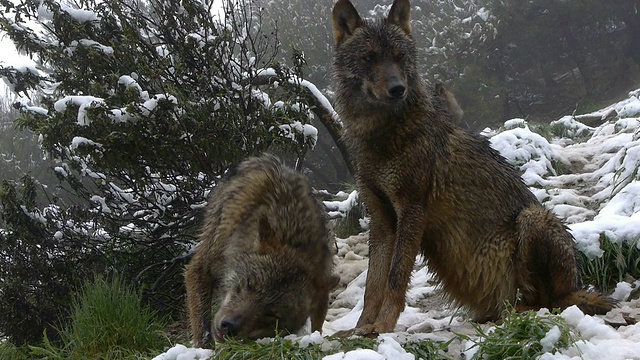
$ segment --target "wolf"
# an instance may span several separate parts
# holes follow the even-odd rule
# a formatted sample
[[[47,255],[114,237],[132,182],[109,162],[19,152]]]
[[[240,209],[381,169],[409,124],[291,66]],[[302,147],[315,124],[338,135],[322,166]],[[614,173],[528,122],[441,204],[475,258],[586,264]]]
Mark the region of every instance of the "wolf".
[[[368,335],[393,331],[405,303],[405,295],[416,256],[421,252],[450,300],[469,309],[474,319],[481,322],[498,319],[507,302],[518,305],[519,309],[562,308],[575,304],[587,314],[604,313],[612,308],[613,302],[600,292],[583,290],[574,239],[563,223],[541,204],[526,186],[517,172],[489,143],[485,137],[467,132],[452,124],[452,105],[438,89],[434,90],[418,75],[416,49],[411,33],[409,0],[394,0],[386,19],[363,20],[349,0],[338,0],[333,7],[332,15],[335,44],[333,71],[336,109],[344,123],[343,139],[355,168],[356,185],[369,212],[371,220],[369,245],[370,250],[363,311],[354,330],[338,333],[343,336],[354,333]]]
[[[440,100],[442,108],[450,112],[451,117],[451,121],[455,124],[459,124],[464,114],[463,110],[454,94],[444,87],[443,83],[436,83],[434,87],[434,98],[436,102]]]
[[[198,347],[209,347],[211,342],[230,336],[243,339],[254,339],[273,336],[277,333],[299,331],[310,316],[312,330],[321,331],[328,307],[330,290],[337,285],[339,278],[333,274],[333,256],[330,246],[326,214],[312,195],[310,187],[304,176],[287,167],[271,154],[247,159],[238,165],[233,174],[216,186],[212,192],[195,255],[185,269],[185,279],[188,311],[193,344]],[[212,307],[219,307],[211,322]]]

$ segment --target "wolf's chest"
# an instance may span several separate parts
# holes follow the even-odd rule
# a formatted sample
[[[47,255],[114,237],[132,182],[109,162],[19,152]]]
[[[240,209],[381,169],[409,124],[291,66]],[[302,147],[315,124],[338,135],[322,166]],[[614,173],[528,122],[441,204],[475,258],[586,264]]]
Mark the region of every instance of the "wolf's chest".
[[[371,154],[366,154],[369,156],[363,156],[357,161],[358,165],[358,176],[362,182],[368,185],[382,190],[387,193],[397,193],[409,179],[404,163],[401,158],[391,157],[376,157]]]

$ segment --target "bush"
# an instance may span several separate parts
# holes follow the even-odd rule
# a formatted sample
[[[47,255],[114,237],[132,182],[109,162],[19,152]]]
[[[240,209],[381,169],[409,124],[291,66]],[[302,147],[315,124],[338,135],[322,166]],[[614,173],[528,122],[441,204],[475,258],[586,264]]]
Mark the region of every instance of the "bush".
[[[16,93],[27,95],[31,102],[20,101],[13,105],[22,112],[15,124],[38,134],[42,148],[55,163],[55,177],[75,197],[64,200],[53,198],[43,207],[16,194],[19,186],[7,182],[0,190],[0,202],[5,229],[0,231],[0,333],[19,344],[40,342],[44,328],[53,336],[49,323],[68,307],[70,291],[89,273],[108,273],[109,269],[121,269],[126,279],[144,289],[145,300],[164,313],[180,316],[184,306],[182,267],[197,239],[197,228],[211,190],[229,167],[246,156],[277,150],[300,159],[314,142],[314,131],[297,131],[311,119],[310,104],[292,71],[275,61],[279,45],[277,37],[262,32],[260,12],[252,0],[227,2],[223,18],[212,16],[210,3],[196,0],[172,1],[101,1],[61,2],[56,0],[30,1],[0,1],[6,11],[0,14],[0,27],[22,52],[38,60],[36,66],[0,66],[0,74]]]
[[[331,218],[330,223],[335,235],[340,238],[346,238],[360,233],[367,228],[366,223],[367,213],[364,204],[359,198],[358,194],[353,185],[347,185],[347,190],[333,195],[327,193],[322,195],[329,200],[323,202]]]
[[[0,183],[0,217],[7,227],[0,230],[0,299],[0,336],[5,336],[7,340],[19,346],[40,341],[44,330],[53,330],[52,324],[61,316],[67,314],[72,292],[83,275],[83,269],[94,266],[99,262],[93,249],[81,249],[77,246],[83,242],[70,242],[66,245],[59,242],[53,235],[57,228],[50,222],[42,221],[44,212],[36,207],[36,183],[30,176],[24,176],[20,183],[5,180]],[[65,256],[54,256],[62,253]]]

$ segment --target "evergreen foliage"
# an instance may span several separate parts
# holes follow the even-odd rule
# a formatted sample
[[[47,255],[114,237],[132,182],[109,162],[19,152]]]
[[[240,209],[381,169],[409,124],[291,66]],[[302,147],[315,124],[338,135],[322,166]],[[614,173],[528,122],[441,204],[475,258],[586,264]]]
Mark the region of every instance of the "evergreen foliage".
[[[32,97],[32,102],[18,101],[21,114],[16,125],[40,135],[42,149],[56,162],[55,173],[62,185],[77,195],[69,202],[53,197],[50,204],[38,208],[33,199],[37,188],[28,176],[21,183],[4,182],[0,198],[5,229],[1,231],[0,304],[4,308],[0,331],[17,344],[39,338],[55,317],[68,311],[70,292],[80,279],[94,272],[107,273],[119,270],[144,290],[145,299],[156,309],[180,314],[183,308],[182,267],[196,238],[198,219],[206,204],[208,193],[228,168],[243,158],[269,150],[301,162],[308,148],[315,144],[315,133],[305,126],[312,114],[297,75],[276,60],[278,40],[261,32],[261,16],[251,1],[227,2],[221,14],[213,6],[213,1],[136,1],[122,0],[70,2],[69,1],[0,1],[6,12],[0,18],[0,25],[21,52],[32,57],[38,65],[16,67],[0,66],[0,74],[17,94]]]

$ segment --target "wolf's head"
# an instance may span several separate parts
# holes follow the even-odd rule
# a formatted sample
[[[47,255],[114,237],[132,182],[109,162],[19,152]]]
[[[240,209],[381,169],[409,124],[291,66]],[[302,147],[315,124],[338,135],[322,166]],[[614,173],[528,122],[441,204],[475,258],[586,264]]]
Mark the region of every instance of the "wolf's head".
[[[226,260],[227,268],[222,281],[222,296],[212,324],[212,333],[217,340],[222,340],[226,337],[234,337],[238,339],[256,339],[273,336],[280,333],[284,334],[298,332],[304,325],[308,317],[317,315],[322,301],[327,305],[329,291],[336,287],[340,278],[332,274],[332,263],[327,243],[307,244],[303,241],[284,241],[282,237],[269,221],[272,216],[263,215],[257,222],[257,233],[249,240],[253,246],[252,251],[230,251]],[[302,238],[307,237],[318,240],[312,236],[301,231],[296,235]],[[230,242],[247,240],[248,239],[230,238]],[[253,164],[244,162],[240,170]],[[328,268],[315,265],[322,261]],[[250,236],[240,230],[238,236]],[[262,159],[277,160],[271,157],[262,157]],[[319,248],[326,252],[314,251]],[[322,313],[322,322],[326,314]],[[283,165],[277,161],[278,166]]]
[[[226,337],[234,337],[238,339],[255,339],[274,336],[278,333],[295,333],[303,327],[307,318],[311,315],[313,299],[316,293],[311,275],[300,259],[293,258],[294,252],[276,251],[266,254],[238,254],[232,261],[233,267],[228,270],[223,281],[225,290],[212,324],[212,332],[217,340],[222,340]]]
[[[395,0],[386,18],[373,21],[363,20],[349,0],[338,0],[333,9],[333,27],[336,50],[334,62],[334,70],[340,91],[347,91],[352,100],[361,101],[374,105],[387,106],[403,102],[410,93],[411,87],[417,78],[415,45],[411,36],[410,15],[410,5],[408,0]]]

